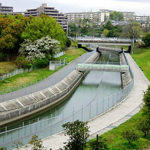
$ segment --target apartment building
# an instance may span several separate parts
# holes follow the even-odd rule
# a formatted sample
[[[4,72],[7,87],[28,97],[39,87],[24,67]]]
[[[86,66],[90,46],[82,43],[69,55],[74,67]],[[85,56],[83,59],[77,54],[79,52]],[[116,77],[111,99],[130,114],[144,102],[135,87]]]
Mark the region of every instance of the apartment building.
[[[135,12],[119,12],[122,13],[125,21],[133,20],[135,15]]]
[[[145,21],[150,22],[150,16],[134,16],[134,20],[137,21]]]
[[[68,22],[72,22],[75,23],[79,21],[81,18],[81,20],[85,19],[89,19],[93,21],[94,22],[101,23],[105,21],[106,21],[107,18],[109,18],[109,10],[105,9],[101,9],[97,12],[91,12],[93,11],[89,12],[77,12],[65,13],[66,17],[67,15],[68,21]]]
[[[0,5],[0,13],[6,14],[11,13],[13,13],[13,7],[9,6],[2,6],[1,2]]]
[[[56,19],[58,23],[62,26],[65,31],[69,30],[68,29],[68,20],[66,16],[62,13],[61,13],[56,9],[53,7],[47,7],[47,4],[43,3],[42,6],[39,7],[34,9],[26,9],[28,10],[24,13],[26,17],[27,16],[34,16],[36,17],[42,15],[40,14],[45,14],[52,17]]]

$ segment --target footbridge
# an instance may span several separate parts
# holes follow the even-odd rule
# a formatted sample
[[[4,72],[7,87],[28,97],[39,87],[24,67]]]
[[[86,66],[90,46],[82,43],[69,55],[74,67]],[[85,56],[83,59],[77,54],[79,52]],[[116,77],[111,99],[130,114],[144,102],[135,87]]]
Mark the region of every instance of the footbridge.
[[[127,65],[116,65],[102,64],[77,64],[76,66],[76,70],[81,71],[95,71],[93,70],[100,71],[115,72],[119,72],[124,73],[129,71],[129,66]]]
[[[92,44],[100,45],[101,46],[105,45],[110,46],[114,45],[123,46],[131,46],[133,42],[133,40],[129,39],[115,38],[87,38],[89,39],[83,38],[79,38],[75,39],[78,41],[78,44],[84,44],[82,45],[86,44],[84,45],[89,44],[91,45]]]

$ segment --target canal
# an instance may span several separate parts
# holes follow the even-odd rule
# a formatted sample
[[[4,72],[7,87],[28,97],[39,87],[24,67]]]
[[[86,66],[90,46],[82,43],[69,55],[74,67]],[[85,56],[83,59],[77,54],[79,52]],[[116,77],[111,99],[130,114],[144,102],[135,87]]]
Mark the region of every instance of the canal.
[[[3,133],[5,134],[0,136],[0,142],[5,143],[6,140],[10,140],[15,139],[14,137],[15,135],[16,139],[20,137],[21,140],[22,136],[30,134],[31,130],[36,127],[36,131],[37,131],[49,125],[47,124],[54,124],[66,117],[63,116],[69,116],[76,112],[80,109],[88,106],[92,103],[96,102],[98,100],[96,99],[101,100],[121,90],[121,77],[119,72],[108,72],[94,71],[90,71],[85,77],[81,83],[73,93],[71,96],[61,103],[55,106],[28,118],[9,125],[6,127],[1,128],[1,132],[4,131],[12,130],[11,134],[7,133],[7,137],[5,136],[6,132]],[[118,55],[118,54],[109,53],[107,52],[103,52],[102,55],[96,63],[105,63],[118,64],[120,61]],[[83,116],[82,112],[75,117],[77,118],[82,118]],[[88,111],[87,114],[92,116],[90,111]],[[28,140],[23,140],[26,145],[27,141]],[[14,130],[14,128],[19,128],[18,130]],[[8,147],[9,150],[11,144],[11,142]],[[57,131],[61,131],[62,128],[61,128]],[[50,131],[51,133],[55,133],[56,132]],[[52,128],[54,129],[52,130],[57,130],[57,129]],[[31,124],[33,124],[32,128]],[[39,122],[39,124],[36,123]],[[24,126],[23,128],[21,127]]]

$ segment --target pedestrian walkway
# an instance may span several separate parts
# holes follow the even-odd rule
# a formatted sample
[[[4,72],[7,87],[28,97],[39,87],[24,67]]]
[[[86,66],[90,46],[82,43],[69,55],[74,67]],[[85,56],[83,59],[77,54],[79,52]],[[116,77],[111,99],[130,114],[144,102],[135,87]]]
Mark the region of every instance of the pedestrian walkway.
[[[139,111],[142,103],[143,96],[143,92],[146,91],[149,84],[149,82],[140,69],[129,54],[126,54],[126,56],[128,60],[134,75],[134,86],[132,91],[128,97],[122,102],[110,110],[106,112],[102,115],[98,116],[95,118],[89,121],[88,125],[90,128],[90,137],[89,139],[95,138],[98,133],[100,135],[118,126],[124,122],[129,119],[135,114]],[[63,135],[65,134],[62,132],[44,139],[43,140],[43,144],[47,149],[48,150],[52,149],[53,150],[57,150],[62,147],[64,146],[64,142],[67,142],[67,137]],[[26,149],[30,150],[32,148],[30,147],[26,148]]]

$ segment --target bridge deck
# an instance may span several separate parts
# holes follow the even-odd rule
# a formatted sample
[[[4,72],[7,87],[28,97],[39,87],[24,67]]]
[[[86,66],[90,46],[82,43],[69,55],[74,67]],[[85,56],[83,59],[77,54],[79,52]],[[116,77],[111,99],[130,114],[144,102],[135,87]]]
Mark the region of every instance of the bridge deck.
[[[94,71],[95,70],[100,71],[115,72],[125,72],[129,71],[129,66],[127,65],[115,65],[101,64],[77,64],[76,66],[76,70],[81,71]]]

